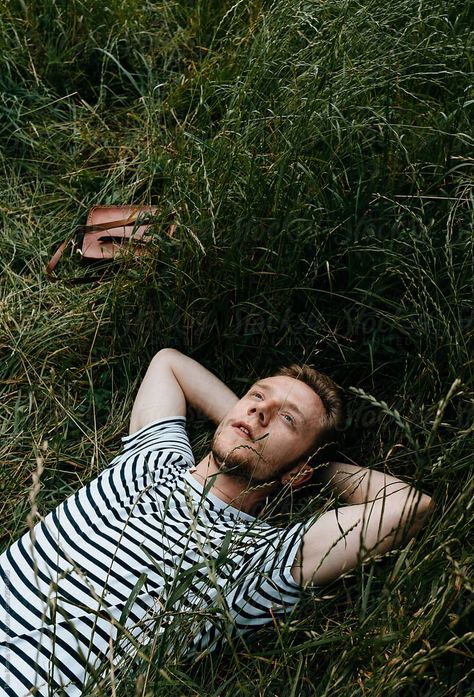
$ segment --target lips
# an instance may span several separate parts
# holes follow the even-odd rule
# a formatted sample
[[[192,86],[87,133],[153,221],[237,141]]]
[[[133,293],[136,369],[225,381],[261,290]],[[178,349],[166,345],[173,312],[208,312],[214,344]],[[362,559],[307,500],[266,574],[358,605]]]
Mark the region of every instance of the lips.
[[[244,437],[248,438],[253,439],[253,433],[251,428],[248,423],[242,422],[236,422],[232,424],[232,427],[238,430],[242,435]]]

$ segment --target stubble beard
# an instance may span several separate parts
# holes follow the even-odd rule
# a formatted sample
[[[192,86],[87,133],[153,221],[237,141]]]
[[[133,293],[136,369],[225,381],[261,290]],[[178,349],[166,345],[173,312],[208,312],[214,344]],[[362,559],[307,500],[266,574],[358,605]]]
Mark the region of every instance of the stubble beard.
[[[220,445],[218,441],[218,430],[214,435],[211,446],[211,451],[215,462],[220,472],[237,479],[247,484],[259,485],[275,483],[276,479],[276,472],[272,470],[271,463],[252,444],[239,445],[229,450],[224,450]],[[257,471],[261,468],[261,472]]]
[[[249,485],[257,486],[277,483],[282,475],[291,469],[300,460],[296,460],[278,468],[260,452],[256,448],[252,443],[239,445],[229,450],[224,450],[218,441],[219,431],[215,432],[211,445],[211,451],[216,465],[220,472],[237,479]]]

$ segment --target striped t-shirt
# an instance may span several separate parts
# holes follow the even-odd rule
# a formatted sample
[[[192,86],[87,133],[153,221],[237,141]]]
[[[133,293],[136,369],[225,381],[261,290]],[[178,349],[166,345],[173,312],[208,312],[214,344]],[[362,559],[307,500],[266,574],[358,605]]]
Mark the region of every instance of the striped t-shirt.
[[[129,664],[139,649],[158,647],[161,639],[174,656],[206,650],[251,628],[262,626],[292,608],[300,597],[300,587],[291,576],[291,568],[306,525],[299,524],[281,531],[221,501],[197,482],[188,470],[194,463],[183,417],[174,417],[150,424],[124,440],[123,450],[101,474],[60,505],[0,555],[0,574],[2,581],[0,624],[0,696],[21,697],[26,694],[49,695],[79,695],[97,680],[107,681],[111,671]]]

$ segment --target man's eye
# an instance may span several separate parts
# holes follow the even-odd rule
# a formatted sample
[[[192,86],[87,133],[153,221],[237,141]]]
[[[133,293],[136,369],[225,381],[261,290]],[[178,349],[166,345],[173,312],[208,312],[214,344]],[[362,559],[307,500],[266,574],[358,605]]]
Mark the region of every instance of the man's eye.
[[[259,399],[263,398],[263,395],[259,392],[254,392],[251,394]]]
[[[294,421],[292,416],[288,414],[282,414],[283,417],[288,423],[293,424]]]

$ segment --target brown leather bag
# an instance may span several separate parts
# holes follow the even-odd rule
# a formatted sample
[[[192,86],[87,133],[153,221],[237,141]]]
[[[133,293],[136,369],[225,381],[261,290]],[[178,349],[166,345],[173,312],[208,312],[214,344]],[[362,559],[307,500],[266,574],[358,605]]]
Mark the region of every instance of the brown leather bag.
[[[75,235],[83,234],[81,249],[81,258],[87,261],[96,262],[110,260],[128,252],[138,257],[147,252],[147,243],[151,238],[147,233],[157,211],[156,206],[97,206],[93,207],[89,213],[86,225],[77,229]],[[46,274],[51,277],[54,269],[62,256],[70,239],[63,241],[46,266]],[[166,227],[166,232],[170,237],[175,232],[176,224],[172,223]]]

